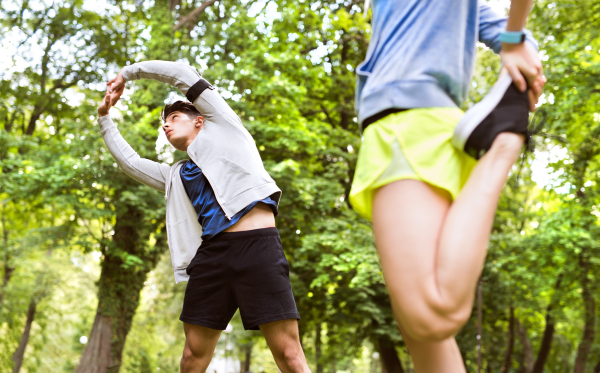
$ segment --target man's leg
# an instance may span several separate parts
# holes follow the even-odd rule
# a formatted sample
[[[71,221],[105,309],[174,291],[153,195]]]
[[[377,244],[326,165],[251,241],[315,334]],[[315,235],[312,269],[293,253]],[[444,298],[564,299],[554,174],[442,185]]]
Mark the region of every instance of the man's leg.
[[[299,337],[298,323],[296,319],[287,319],[263,324],[259,326],[261,331],[265,337],[267,344],[271,351],[278,367],[284,373],[310,373],[300,342]]]
[[[185,373],[205,373],[214,353],[219,337],[222,331],[209,328],[197,325],[189,324],[184,322],[184,330],[186,338],[183,354],[180,365],[180,372]]]

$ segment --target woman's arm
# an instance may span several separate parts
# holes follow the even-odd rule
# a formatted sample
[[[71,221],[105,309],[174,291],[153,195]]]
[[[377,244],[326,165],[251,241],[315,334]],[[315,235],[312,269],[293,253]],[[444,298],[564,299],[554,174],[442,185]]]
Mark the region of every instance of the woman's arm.
[[[479,6],[479,41],[483,43],[488,47],[492,49],[495,53],[499,54],[502,49],[502,43],[500,40],[500,33],[505,30],[507,30],[507,17],[497,13],[486,3],[482,2]],[[538,44],[529,30],[523,29],[526,36],[526,42],[532,47],[537,50],[538,48]]]
[[[500,55],[504,66],[512,78],[517,88],[523,92],[528,90],[528,94],[530,103],[530,109],[534,110],[546,81],[543,73],[541,61],[536,51],[531,49],[526,43],[514,44],[503,43]],[[506,28],[507,31],[519,31],[523,30],[531,8],[533,0],[511,0],[511,6]]]

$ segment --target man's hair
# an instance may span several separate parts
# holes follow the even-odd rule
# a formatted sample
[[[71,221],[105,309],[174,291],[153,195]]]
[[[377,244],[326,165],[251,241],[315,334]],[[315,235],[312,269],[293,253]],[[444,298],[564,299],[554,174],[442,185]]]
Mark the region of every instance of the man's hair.
[[[164,108],[161,114],[161,117],[164,123],[167,118],[171,113],[176,112],[180,112],[186,114],[189,118],[193,120],[197,117],[202,115],[196,108],[192,103],[183,101],[177,101],[171,104],[167,104]]]

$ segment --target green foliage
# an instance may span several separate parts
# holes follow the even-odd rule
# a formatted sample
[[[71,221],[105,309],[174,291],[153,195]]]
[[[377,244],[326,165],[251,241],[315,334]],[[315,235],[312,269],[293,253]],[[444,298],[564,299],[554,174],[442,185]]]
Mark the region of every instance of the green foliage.
[[[114,320],[113,357],[126,372],[177,371],[184,338],[178,318],[186,285],[173,283],[164,230],[164,204],[162,195],[123,175],[105,148],[95,121],[95,108],[105,89],[104,83],[124,65],[147,59],[185,60],[198,69],[230,103],[254,137],[266,167],[283,191],[277,224],[291,269],[290,276],[301,316],[300,333],[309,362],[314,372],[380,371],[373,355],[381,341],[394,345],[406,369],[411,366],[393,318],[378,262],[369,222],[360,218],[347,203],[360,143],[354,109],[354,69],[365,55],[371,27],[362,14],[363,1],[217,1],[198,15],[197,19],[174,31],[173,26],[200,4],[200,0],[183,0],[171,11],[167,1],[106,1],[66,0],[54,3],[38,1],[0,2],[0,36],[14,55],[0,74],[0,250],[0,371],[8,370],[24,329],[28,304],[38,305],[24,362],[24,371],[74,371],[85,346],[79,338],[89,335],[96,312]],[[590,317],[589,302],[597,302],[600,255],[598,197],[600,113],[600,1],[560,2],[536,1],[529,26],[539,40],[548,82],[542,106],[548,113],[548,122],[536,144],[536,160],[528,155],[517,186],[517,165],[500,201],[483,278],[483,369],[494,372],[502,370],[510,339],[509,320],[511,307],[524,333],[512,333],[514,345],[509,372],[525,372],[529,352],[535,360],[549,319],[555,329],[545,369],[549,372],[566,372],[583,361],[588,373],[600,362],[597,311]],[[157,148],[160,108],[178,95],[172,88],[146,80],[129,86],[114,116],[124,136],[143,157],[156,160],[181,159],[185,154]],[[276,372],[259,332],[244,332],[236,315],[233,332],[218,343],[217,357],[244,360],[247,351],[252,351],[251,371]],[[494,81],[500,64],[493,52],[481,48],[469,104],[482,98]],[[457,337],[469,371],[477,370],[476,314]]]

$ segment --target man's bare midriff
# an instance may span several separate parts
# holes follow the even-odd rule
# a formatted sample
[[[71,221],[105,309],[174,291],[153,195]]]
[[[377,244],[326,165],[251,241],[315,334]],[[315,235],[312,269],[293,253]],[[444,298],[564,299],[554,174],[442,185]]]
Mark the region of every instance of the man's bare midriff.
[[[234,225],[224,230],[224,232],[235,232],[252,230],[273,227],[275,227],[275,219],[272,208],[262,203],[258,203],[252,210],[245,215]]]

